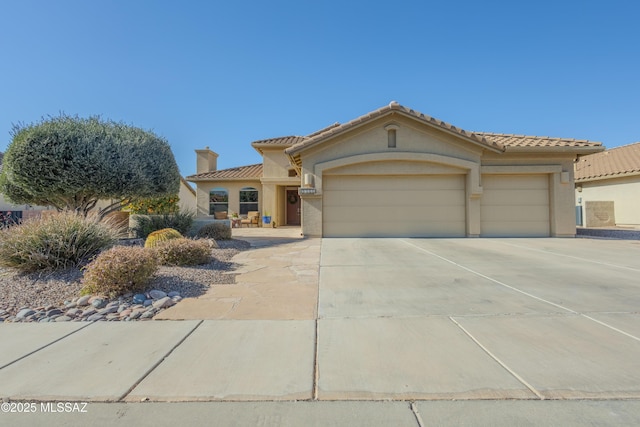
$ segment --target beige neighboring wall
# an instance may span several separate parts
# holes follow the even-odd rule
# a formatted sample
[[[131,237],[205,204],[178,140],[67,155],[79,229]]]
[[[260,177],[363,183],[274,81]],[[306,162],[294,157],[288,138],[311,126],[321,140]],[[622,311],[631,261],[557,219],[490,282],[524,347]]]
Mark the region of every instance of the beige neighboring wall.
[[[180,211],[185,212],[191,212],[195,213],[197,209],[196,192],[185,179],[181,177],[180,187],[178,197],[179,195],[179,203]]]
[[[629,176],[595,181],[581,182],[576,184],[575,198],[577,206],[582,206],[583,214],[583,222],[586,217],[586,213],[584,207],[587,201],[612,201],[614,205],[615,219],[616,225],[623,226],[640,226],[640,175]]]
[[[50,210],[54,210],[53,208],[42,206],[20,205],[16,205],[11,203],[6,200],[2,194],[0,194],[0,211],[22,211],[22,216],[23,220],[35,216],[39,216],[41,211]]]

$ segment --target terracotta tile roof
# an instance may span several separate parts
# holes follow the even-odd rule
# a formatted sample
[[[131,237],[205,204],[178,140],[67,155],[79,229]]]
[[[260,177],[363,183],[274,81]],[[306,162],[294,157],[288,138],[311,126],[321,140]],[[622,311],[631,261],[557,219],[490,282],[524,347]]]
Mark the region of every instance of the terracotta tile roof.
[[[465,138],[473,142],[499,152],[505,150],[502,145],[477,134],[463,130],[443,121],[410,109],[401,105],[394,101],[388,105],[373,111],[341,125],[337,124],[330,127],[323,131],[316,132],[310,137],[285,150],[286,154],[293,155],[334,135],[368,122],[375,119],[395,112],[416,118],[426,123],[436,126]]]
[[[602,143],[585,140],[578,140],[574,139],[532,136],[508,134],[504,134],[480,132],[475,132],[476,135],[482,136],[497,143],[502,145],[507,148],[516,148],[540,147],[544,148],[559,147],[586,148],[600,148]]]
[[[324,128],[307,135],[307,138],[311,138],[322,133],[330,130],[339,126],[341,125],[339,124],[341,123],[337,122]]]
[[[606,151],[581,157],[574,165],[576,182],[594,180],[617,177],[640,174],[640,142],[610,149]]]
[[[253,165],[243,166],[209,172],[205,172],[188,176],[185,178],[190,181],[203,181],[223,179],[257,179],[261,178],[263,169],[262,164],[255,164]]]

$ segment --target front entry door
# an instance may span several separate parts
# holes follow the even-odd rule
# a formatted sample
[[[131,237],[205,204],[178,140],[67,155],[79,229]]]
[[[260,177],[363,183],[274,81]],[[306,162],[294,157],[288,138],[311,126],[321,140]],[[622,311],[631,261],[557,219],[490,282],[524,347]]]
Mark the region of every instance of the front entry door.
[[[286,213],[287,225],[301,225],[300,214],[301,204],[299,196],[297,190],[286,190]]]

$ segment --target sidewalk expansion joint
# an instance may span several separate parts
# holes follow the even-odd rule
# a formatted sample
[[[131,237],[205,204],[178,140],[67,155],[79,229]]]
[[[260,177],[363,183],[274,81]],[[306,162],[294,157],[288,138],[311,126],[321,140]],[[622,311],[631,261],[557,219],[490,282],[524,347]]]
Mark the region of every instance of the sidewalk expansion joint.
[[[545,400],[544,396],[523,378],[502,361],[487,348],[477,339],[459,323],[452,317],[448,318],[456,325],[473,341],[488,355],[508,372],[521,383],[525,386],[532,392],[541,400]]]
[[[205,320],[201,320],[183,337],[161,358],[143,374],[141,378],[136,381],[129,389],[116,400],[116,402],[121,402],[143,381],[168,357],[172,354],[174,350],[178,348],[204,321]]]
[[[318,319],[315,319],[315,347],[313,365],[314,363],[313,370],[313,377],[312,400],[317,402],[318,398],[318,392],[319,370],[318,363],[319,341],[319,323]]]
[[[416,403],[412,401],[410,404],[410,408],[415,417],[419,427],[425,427],[425,425],[417,408],[415,404]]]

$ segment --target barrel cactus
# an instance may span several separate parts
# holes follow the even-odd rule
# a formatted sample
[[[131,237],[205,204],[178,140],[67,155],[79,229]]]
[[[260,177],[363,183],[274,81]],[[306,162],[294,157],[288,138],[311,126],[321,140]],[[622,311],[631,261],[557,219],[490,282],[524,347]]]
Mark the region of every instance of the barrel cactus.
[[[177,230],[169,228],[159,230],[155,231],[149,234],[145,242],[145,248],[152,248],[157,246],[169,240],[181,238],[183,237]]]

